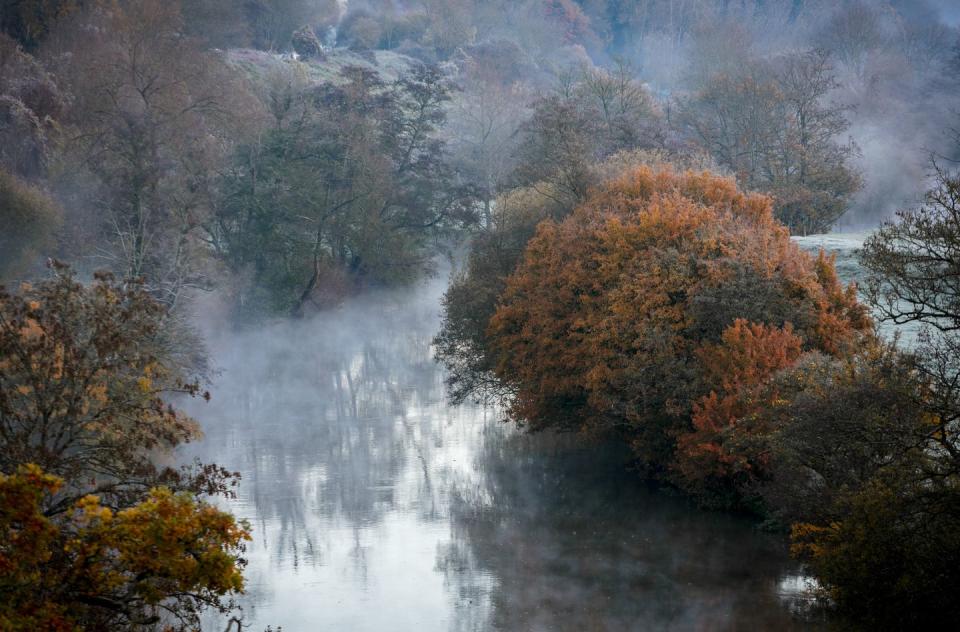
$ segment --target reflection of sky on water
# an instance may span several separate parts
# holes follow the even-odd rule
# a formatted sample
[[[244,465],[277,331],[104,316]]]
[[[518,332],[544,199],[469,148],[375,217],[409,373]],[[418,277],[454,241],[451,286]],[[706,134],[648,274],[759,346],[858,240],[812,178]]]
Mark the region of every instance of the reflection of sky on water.
[[[306,322],[278,324],[210,340],[221,375],[215,380],[211,404],[191,403],[191,410],[202,422],[207,436],[182,456],[216,462],[243,474],[237,500],[228,503],[231,510],[250,521],[255,537],[248,550],[246,621],[258,632],[269,624],[289,632],[321,630],[452,630],[795,629],[807,626],[790,613],[797,595],[783,588],[800,575],[778,537],[760,534],[745,520],[697,511],[680,499],[645,490],[623,467],[623,453],[613,448],[579,446],[565,437],[523,436],[497,421],[493,412],[472,406],[450,407],[445,403],[442,371],[431,358],[430,340],[438,325],[439,281],[405,298],[387,295],[362,300]]]

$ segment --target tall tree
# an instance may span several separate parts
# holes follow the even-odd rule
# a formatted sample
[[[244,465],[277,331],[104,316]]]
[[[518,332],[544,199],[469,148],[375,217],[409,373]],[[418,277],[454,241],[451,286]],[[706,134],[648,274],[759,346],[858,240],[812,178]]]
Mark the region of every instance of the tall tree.
[[[444,144],[436,133],[444,121],[449,86],[437,69],[421,66],[387,85],[376,72],[357,67],[345,67],[341,82],[324,84],[306,91],[275,98],[277,125],[259,144],[243,148],[238,158],[242,161],[225,183],[227,195],[214,230],[223,249],[237,270],[249,269],[266,296],[249,301],[254,308],[299,313],[319,296],[325,275],[375,283],[393,283],[411,279],[430,264],[429,241],[451,228],[473,220],[472,198],[457,182],[446,161]]]
[[[164,323],[168,311],[135,282],[119,283],[108,274],[99,275],[90,287],[77,282],[68,268],[55,263],[52,277],[33,286],[24,285],[15,293],[0,289],[0,591],[0,624],[6,629],[96,629],[153,624],[162,620],[178,630],[195,629],[201,607],[230,610],[229,596],[242,589],[240,553],[248,532],[231,516],[196,498],[197,494],[226,493],[236,478],[215,465],[199,465],[178,469],[156,464],[156,458],[199,435],[196,422],[173,407],[166,398],[178,394],[199,395],[199,385],[186,376],[170,351]]]
[[[773,217],[769,198],[740,192],[731,180],[707,174],[684,174],[640,168],[631,170],[595,190],[572,215],[560,223],[544,222],[527,246],[523,260],[510,277],[488,330],[496,374],[511,393],[511,412],[534,429],[550,427],[622,434],[653,472],[672,467],[676,439],[689,431],[693,404],[705,393],[703,346],[721,342],[736,343],[736,318],[778,328],[785,327],[795,313],[810,313],[796,329],[773,337],[777,344],[790,346],[798,335],[804,348],[839,354],[871,326],[852,289],[844,290],[838,283],[829,260],[815,261],[797,248]],[[716,292],[741,268],[753,279],[757,294]],[[712,306],[708,312],[697,308],[702,299]],[[753,361],[764,356],[766,351],[745,356]],[[765,372],[760,366],[744,375]]]
[[[795,231],[801,233],[826,232],[847,209],[852,195],[860,187],[860,178],[848,162],[857,148],[839,138],[849,127],[843,107],[827,103],[828,94],[837,86],[826,55],[816,51],[790,55],[768,62],[754,62],[737,74],[714,74],[681,108],[680,121],[692,136],[707,149],[720,164],[734,173],[743,186],[774,195],[777,217]]]
[[[521,137],[520,127],[529,115],[530,90],[518,75],[526,69],[521,64],[522,50],[508,42],[497,42],[487,46],[479,46],[465,51],[460,66],[460,90],[452,96],[447,131],[449,138],[451,161],[457,171],[475,186],[484,206],[484,220],[487,225],[492,223],[493,200],[508,183],[508,178],[515,165],[516,154]]]
[[[152,0],[134,0],[110,11],[97,9],[85,13],[52,37],[46,55],[74,97],[69,119],[71,136],[63,162],[73,168],[61,169],[65,188],[88,190],[86,205],[98,210],[89,220],[100,222],[97,248],[86,245],[81,255],[92,256],[124,277],[147,277],[152,292],[168,304],[176,304],[183,289],[207,284],[200,262],[206,250],[198,241],[202,221],[209,212],[212,170],[232,137],[222,95],[232,84],[232,74],[213,56],[202,51],[194,41],[184,36],[178,4]],[[234,91],[241,102],[243,90]]]

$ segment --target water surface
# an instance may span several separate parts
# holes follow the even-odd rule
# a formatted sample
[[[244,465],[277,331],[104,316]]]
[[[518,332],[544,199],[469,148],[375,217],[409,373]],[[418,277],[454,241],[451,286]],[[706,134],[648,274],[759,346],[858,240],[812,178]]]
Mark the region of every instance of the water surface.
[[[248,592],[241,601],[251,630],[282,626],[285,632],[326,630],[371,631],[578,630],[790,630],[816,627],[794,614],[805,606],[802,570],[787,557],[782,538],[760,532],[748,521],[695,509],[682,499],[647,490],[625,468],[625,454],[610,447],[578,445],[567,437],[522,435],[500,421],[496,411],[477,406],[451,406],[445,401],[442,369],[433,362],[430,341],[438,327],[441,284],[436,281],[403,296],[386,294],[355,301],[336,311],[301,322],[274,324],[243,333],[210,337],[219,374],[212,385],[213,401],[189,406],[205,427],[206,438],[182,453],[182,459],[201,458],[240,472],[244,478],[228,508],[252,524],[254,539],[248,550]]]

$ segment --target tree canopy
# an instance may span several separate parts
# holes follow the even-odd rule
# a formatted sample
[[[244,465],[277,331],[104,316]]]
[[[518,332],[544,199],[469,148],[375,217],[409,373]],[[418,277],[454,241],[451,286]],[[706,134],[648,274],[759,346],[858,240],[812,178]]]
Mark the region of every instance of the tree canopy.
[[[705,422],[712,405],[697,402],[712,390],[740,386],[728,380],[755,382],[796,357],[800,349],[840,354],[871,325],[852,288],[841,287],[828,258],[813,259],[791,242],[787,230],[775,221],[770,198],[740,192],[732,180],[705,173],[684,173],[640,167],[595,190],[567,220],[541,224],[508,282],[488,329],[497,376],[509,387],[512,414],[534,428],[556,427],[590,432],[613,431],[624,434],[647,466],[661,470],[673,468],[675,441],[691,431],[690,414],[698,410],[703,432],[712,424],[727,425],[721,414]],[[723,361],[746,363],[740,378],[733,374],[711,384],[709,365]],[[718,345],[761,345],[742,356],[733,349],[715,350]],[[687,446],[709,444],[707,437],[683,439]],[[779,364],[767,356],[775,350],[784,357]]]
[[[0,289],[0,596],[0,625],[6,629],[98,629],[164,622],[176,630],[194,629],[203,606],[230,610],[229,596],[242,590],[242,548],[248,529],[225,512],[197,498],[201,494],[227,493],[236,477],[212,464],[180,468],[158,465],[156,457],[199,435],[197,423],[169,404],[169,395],[200,395],[199,387],[174,360],[164,323],[168,311],[136,282],[119,283],[109,274],[100,274],[89,288],[75,280],[69,268],[55,263],[52,277],[14,292]]]

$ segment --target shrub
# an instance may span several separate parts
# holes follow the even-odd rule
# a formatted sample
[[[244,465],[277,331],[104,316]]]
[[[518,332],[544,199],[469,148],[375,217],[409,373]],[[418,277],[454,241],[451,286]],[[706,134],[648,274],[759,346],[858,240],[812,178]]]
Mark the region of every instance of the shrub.
[[[323,47],[312,28],[308,25],[304,25],[292,34],[291,44],[294,50],[301,58],[308,59],[324,59],[324,54]]]
[[[27,270],[39,255],[55,244],[55,235],[62,221],[60,212],[55,202],[43,192],[0,169],[0,225],[4,226],[0,234],[0,282]]]

